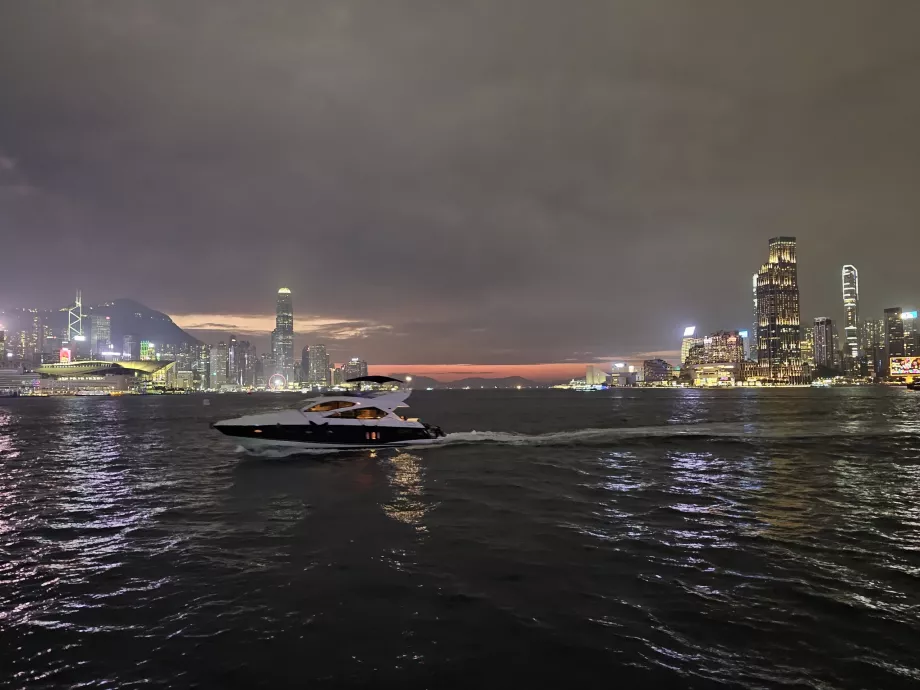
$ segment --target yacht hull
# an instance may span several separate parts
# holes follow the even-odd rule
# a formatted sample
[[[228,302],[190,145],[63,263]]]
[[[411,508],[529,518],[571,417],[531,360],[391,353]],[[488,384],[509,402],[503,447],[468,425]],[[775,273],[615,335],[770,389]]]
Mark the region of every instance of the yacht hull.
[[[246,437],[235,437],[235,441],[247,451],[261,451],[282,448],[286,449],[310,451],[323,450],[335,451],[346,450],[364,450],[434,445],[442,442],[444,438],[419,439],[388,443],[348,444],[338,444],[333,442],[325,443],[317,443],[266,439]]]

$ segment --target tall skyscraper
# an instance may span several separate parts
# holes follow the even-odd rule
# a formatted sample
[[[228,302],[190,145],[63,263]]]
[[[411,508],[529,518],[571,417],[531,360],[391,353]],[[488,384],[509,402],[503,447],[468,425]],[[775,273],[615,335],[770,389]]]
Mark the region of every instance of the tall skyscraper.
[[[680,362],[682,367],[686,362],[691,349],[695,345],[702,344],[702,339],[694,337],[696,326],[685,327],[681,344]]]
[[[901,315],[904,335],[904,356],[911,357],[915,357],[920,356],[920,331],[917,324],[918,316],[918,312],[915,310],[911,311],[903,311]]]
[[[309,382],[310,370],[310,363],[309,346],[304,346],[301,355],[301,360],[302,382]]]
[[[111,320],[109,316],[93,315],[90,318],[91,329],[90,334],[90,347],[91,351],[95,356],[99,356],[103,352],[111,351]]]
[[[127,359],[131,360],[135,360],[139,359],[139,346],[136,337],[133,335],[125,335],[123,338],[123,347],[122,356]]]
[[[210,357],[210,371],[211,379],[210,388],[215,389],[227,383],[228,379],[229,349],[227,344],[223,342],[219,342],[217,346],[211,348]]]
[[[329,384],[329,371],[326,349],[324,345],[311,345],[309,348],[309,372],[308,381],[309,385],[325,386]]]
[[[803,371],[800,349],[800,324],[799,291],[797,281],[796,239],[792,237],[776,237],[769,241],[769,259],[757,273],[758,361],[760,375],[769,380],[781,383],[802,383]]]
[[[346,381],[353,378],[364,377],[368,375],[367,362],[356,357],[345,363],[344,367],[344,375]]]
[[[834,343],[835,339],[835,326],[832,319],[825,317],[816,317],[814,321],[814,360],[816,365],[831,368],[836,368],[837,363]]]
[[[749,347],[750,359],[754,361],[758,361],[758,326],[759,320],[757,294],[758,274],[754,273],[752,281],[753,305],[753,327],[749,341]]]
[[[898,307],[884,309],[884,315],[885,327],[884,336],[885,354],[883,364],[883,373],[887,375],[889,371],[891,357],[901,357],[905,356],[904,327],[902,316],[902,309]]]
[[[276,308],[276,326],[272,334],[272,354],[275,362],[276,372],[282,374],[287,381],[292,381],[294,372],[293,339],[294,332],[292,298],[290,289],[283,287],[278,290]]]
[[[815,366],[815,359],[814,355],[815,351],[814,342],[814,328],[805,328],[804,331],[802,340],[800,342],[800,352],[802,359],[803,365],[807,365],[811,367]]]
[[[884,355],[885,333],[885,319],[863,319],[860,324],[860,347],[867,359],[867,375],[874,376],[885,372]]]
[[[859,318],[858,314],[859,294],[858,274],[856,268],[851,265],[844,265],[842,271],[843,300],[845,312],[844,328],[845,332],[845,355],[854,360],[859,357]]]

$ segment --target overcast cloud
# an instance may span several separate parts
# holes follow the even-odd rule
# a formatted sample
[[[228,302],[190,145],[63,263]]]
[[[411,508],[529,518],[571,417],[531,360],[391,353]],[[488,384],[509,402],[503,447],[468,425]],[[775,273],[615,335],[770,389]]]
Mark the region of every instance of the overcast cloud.
[[[774,234],[798,236],[803,317],[842,316],[840,266],[852,262],[860,271],[863,315],[880,317],[883,307],[920,302],[917,244],[920,233],[920,2],[754,2],[694,0],[614,2],[529,0],[329,2],[0,0],[0,304],[63,305],[80,286],[88,302],[130,296],[187,324],[235,324],[227,315],[271,317],[277,287],[293,289],[299,344],[338,337],[337,348],[381,363],[496,363],[577,361],[673,349],[685,323],[706,329],[746,328],[751,322],[750,281]]]

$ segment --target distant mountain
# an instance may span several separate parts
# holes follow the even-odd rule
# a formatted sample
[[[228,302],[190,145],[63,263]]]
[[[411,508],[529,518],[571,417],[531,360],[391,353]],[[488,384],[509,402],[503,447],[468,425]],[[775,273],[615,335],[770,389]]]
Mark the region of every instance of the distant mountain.
[[[495,378],[482,378],[476,377],[466,378],[451,382],[448,385],[453,388],[461,388],[467,386],[471,388],[477,388],[481,387],[488,388],[516,388],[517,386],[528,387],[540,386],[540,384],[522,377],[516,376],[511,377]]]
[[[430,377],[412,375],[411,387],[415,389],[432,388],[438,389],[449,388],[462,388],[467,386],[471,388],[514,388],[518,386],[527,387],[540,386],[535,382],[518,376],[499,378],[466,378],[449,382],[442,382]],[[401,380],[405,380],[407,375],[395,373],[390,375]]]
[[[145,340],[161,345],[167,344],[174,345],[185,343],[193,345],[200,344],[198,340],[177,326],[168,315],[149,308],[133,300],[127,299],[116,299],[116,300],[84,309],[84,315],[102,315],[111,317],[112,344],[118,349],[122,346],[124,335],[133,335],[138,342]],[[84,324],[84,330],[88,329],[88,324]]]

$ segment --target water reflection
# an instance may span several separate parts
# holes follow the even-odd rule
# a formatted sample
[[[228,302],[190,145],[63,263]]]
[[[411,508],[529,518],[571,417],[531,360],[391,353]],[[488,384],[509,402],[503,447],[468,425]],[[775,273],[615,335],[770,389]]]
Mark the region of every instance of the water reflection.
[[[391,500],[380,506],[388,517],[411,526],[420,534],[426,534],[428,530],[422,521],[432,506],[424,500],[424,479],[425,471],[420,457],[404,452],[384,461],[388,481],[394,492]]]
[[[7,459],[17,458],[19,453],[14,446],[12,434],[13,417],[8,410],[0,409],[0,457]]]

